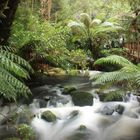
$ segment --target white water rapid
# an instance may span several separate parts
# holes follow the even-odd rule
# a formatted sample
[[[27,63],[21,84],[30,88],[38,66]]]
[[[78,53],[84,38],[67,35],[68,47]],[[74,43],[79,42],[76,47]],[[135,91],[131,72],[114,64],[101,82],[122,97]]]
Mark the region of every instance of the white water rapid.
[[[92,106],[83,106],[85,107],[74,106],[73,104],[70,96],[61,94],[61,90],[58,88],[53,88],[59,96],[63,99],[69,100],[68,101],[68,102],[64,104],[64,103],[58,100],[57,100],[55,106],[53,103],[53,106],[49,100],[48,104],[46,108],[41,108],[34,102],[30,105],[32,109],[36,116],[32,121],[32,126],[35,130],[37,135],[37,140],[140,140],[140,108],[138,100],[137,102],[137,97],[133,95],[129,96],[128,100],[124,102],[100,102],[98,96],[92,100],[94,102]],[[43,119],[41,119],[41,115],[44,111],[48,111],[48,110],[52,112],[56,117],[56,121],[52,122],[49,122]]]

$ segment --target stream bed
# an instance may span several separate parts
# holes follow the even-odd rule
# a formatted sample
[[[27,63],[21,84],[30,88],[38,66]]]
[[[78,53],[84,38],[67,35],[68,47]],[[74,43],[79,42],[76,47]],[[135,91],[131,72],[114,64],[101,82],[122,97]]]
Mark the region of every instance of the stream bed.
[[[140,126],[140,104],[137,97],[131,94],[127,95],[126,96],[124,101],[118,102],[114,101],[110,102],[101,102],[98,96],[95,92],[96,90],[90,87],[88,81],[80,83],[81,82],[77,83],[73,81],[66,83],[70,86],[76,86],[81,93],[87,91],[93,95],[92,104],[86,102],[87,104],[80,106],[73,102],[73,96],[63,94],[64,90],[63,86],[57,85],[52,87],[52,86],[45,85],[44,88],[46,87],[49,91],[55,95],[50,99],[45,107],[40,107],[38,99],[34,101],[30,106],[32,110],[36,115],[34,119],[32,120],[31,125],[35,130],[37,134],[37,140],[140,140],[140,132],[139,134]],[[83,102],[88,100],[83,100]],[[50,118],[51,115],[52,121]],[[77,99],[80,100],[82,99]]]
[[[102,102],[99,97],[96,93],[96,89],[92,88],[91,83],[85,78],[77,77],[79,78],[73,78],[60,81],[55,79],[54,84],[52,79],[44,84],[40,86],[31,88],[34,95],[35,95],[31,102],[26,105],[28,109],[32,112],[33,116],[29,123],[32,127],[36,134],[36,140],[140,140],[140,104],[137,96],[130,93],[125,96],[123,101]],[[70,92],[74,94],[69,94],[64,90],[70,87],[72,87]],[[83,97],[79,99],[79,93]],[[0,133],[0,139],[3,140],[3,138]],[[26,120],[21,123],[26,123]],[[3,132],[1,128],[0,127],[0,131]],[[90,96],[86,95],[90,94]]]

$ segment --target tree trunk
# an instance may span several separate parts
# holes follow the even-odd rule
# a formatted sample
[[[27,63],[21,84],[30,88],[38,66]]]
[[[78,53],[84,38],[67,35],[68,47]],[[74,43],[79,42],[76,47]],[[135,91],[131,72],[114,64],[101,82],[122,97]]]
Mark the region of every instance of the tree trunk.
[[[4,17],[0,16],[0,45],[6,45],[9,37],[10,36],[11,26],[14,19],[15,13],[18,6],[18,2],[19,4],[20,0],[9,0],[8,3],[8,9],[5,9],[3,12],[3,14],[7,17]],[[4,4],[4,2],[5,4],[7,0],[0,0],[0,6]]]

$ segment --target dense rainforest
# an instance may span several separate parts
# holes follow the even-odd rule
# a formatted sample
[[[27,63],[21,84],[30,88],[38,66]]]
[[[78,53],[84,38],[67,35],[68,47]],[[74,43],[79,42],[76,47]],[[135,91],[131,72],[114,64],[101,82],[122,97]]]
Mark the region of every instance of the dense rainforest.
[[[140,21],[140,0],[74,0],[0,0],[0,98],[0,139],[3,140],[139,140],[140,136],[136,133],[140,127],[139,125],[131,126],[130,121],[126,122],[119,117],[139,118],[134,120],[134,124],[139,124],[140,110],[139,104],[140,100]],[[117,128],[122,129],[124,126],[124,130],[121,134],[120,131],[112,132],[112,136],[108,135],[111,130]],[[89,119],[93,120],[96,126],[90,126]],[[131,129],[127,132],[127,123]],[[38,122],[42,127],[37,127]],[[102,137],[97,133],[103,133]],[[93,114],[93,118],[88,117]],[[71,122],[75,122],[78,126]],[[43,133],[47,130],[47,134]],[[117,118],[115,113],[118,113]],[[99,120],[100,123],[96,125]],[[62,132],[58,129],[62,129]],[[110,118],[107,117],[109,114]]]

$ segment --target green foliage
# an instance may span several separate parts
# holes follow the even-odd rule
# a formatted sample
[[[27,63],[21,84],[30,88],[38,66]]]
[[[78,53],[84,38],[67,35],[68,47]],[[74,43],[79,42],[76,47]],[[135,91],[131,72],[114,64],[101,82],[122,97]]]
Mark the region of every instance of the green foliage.
[[[35,133],[31,127],[25,124],[20,124],[22,125],[19,125],[18,129],[18,133],[20,138],[26,140],[35,140]]]
[[[4,139],[7,140],[35,140],[35,133],[33,129],[31,129],[33,128],[25,124],[19,124],[21,125],[17,126],[16,130],[17,128],[17,137],[10,138]]]
[[[105,0],[95,0],[97,1],[89,0],[59,0],[59,3],[57,0],[53,0],[53,5],[52,11],[53,21],[60,22],[58,21],[62,21],[67,22],[69,20],[79,16],[80,13],[87,13],[92,16],[97,18],[102,19],[113,17],[114,17],[113,20],[119,17],[119,15],[125,12],[126,13],[129,9],[129,7],[127,3],[123,4],[123,7],[121,1]],[[54,16],[55,14],[55,18],[54,20]],[[55,9],[57,10],[54,10]]]
[[[46,63],[52,64],[52,66],[64,68],[62,69],[69,69],[73,68],[84,67],[85,69],[86,63],[86,56],[82,50],[78,49],[74,51],[75,48],[73,43],[70,43],[71,37],[71,35],[68,27],[57,24],[52,24],[46,21],[41,20],[37,15],[31,13],[29,9],[22,9],[22,6],[21,9],[18,9],[16,19],[13,24],[12,33],[13,34],[9,40],[10,44],[13,46],[19,46],[19,50],[23,57],[26,57],[27,53],[28,52],[32,51],[32,53],[37,54],[26,60],[30,61],[30,64],[34,64],[37,63],[38,59],[42,59],[43,62]],[[25,14],[29,16],[26,18]]]
[[[96,61],[95,64],[96,65],[108,64],[113,65],[111,64],[116,65],[117,65],[121,68],[119,70],[110,72],[106,72],[104,73],[98,74],[92,78],[96,81],[95,82],[94,84],[105,84],[110,83],[115,84],[113,83],[118,83],[124,87],[124,88],[129,89],[131,90],[136,88],[137,89],[139,87],[140,83],[140,70],[139,66],[135,65],[126,59],[120,56],[114,55],[110,56],[109,56],[105,58],[102,58]]]
[[[28,87],[27,87],[17,78],[24,79],[22,78],[26,79],[29,78],[29,75],[27,71],[29,71],[33,72],[32,68],[31,67],[25,60],[18,56],[8,51],[1,49],[0,50],[0,60],[1,58],[0,65],[0,95],[1,95],[5,98],[10,99],[14,99],[15,101],[17,97],[21,95],[27,97],[27,95],[31,93]]]
[[[107,101],[105,102],[110,101],[122,101],[124,94],[122,92],[118,91],[111,91],[113,92],[109,92],[104,99],[104,101]]]
[[[118,31],[123,29],[119,26],[119,24],[107,21],[102,21],[104,20],[94,18],[93,20],[89,15],[85,13],[82,13],[80,16],[80,20],[76,21],[71,21],[68,25],[71,29],[72,32],[74,36],[75,42],[77,41],[81,42],[81,46],[83,46],[83,49],[88,50],[89,50],[92,56],[95,60],[100,57],[101,57],[101,49],[102,49],[104,45],[112,35],[112,33],[117,34]]]
[[[123,56],[125,51],[127,50],[124,48],[111,48],[109,49],[103,49],[102,48],[101,53],[103,57],[110,56],[110,53],[112,55],[116,55]]]
[[[122,67],[129,65],[133,65],[133,63],[132,63],[128,60],[123,57],[116,55],[112,55],[104,58],[99,59],[94,63],[95,65],[106,64],[112,64],[115,65],[113,64],[118,65]]]

